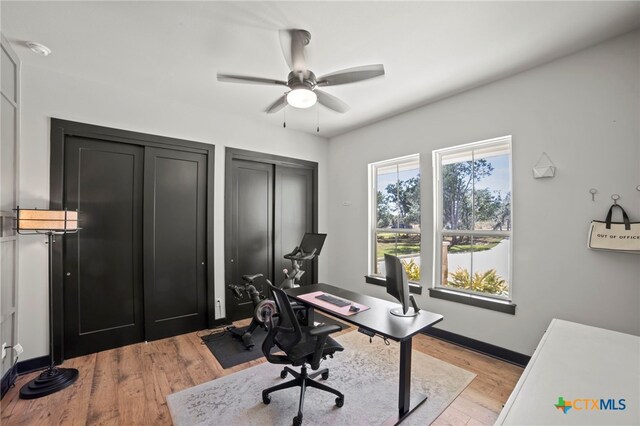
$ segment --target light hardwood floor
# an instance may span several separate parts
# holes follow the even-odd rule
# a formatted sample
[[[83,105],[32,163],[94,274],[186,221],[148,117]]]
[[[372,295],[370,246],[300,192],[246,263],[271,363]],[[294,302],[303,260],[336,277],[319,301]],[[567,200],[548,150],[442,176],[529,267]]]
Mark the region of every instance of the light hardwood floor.
[[[171,420],[165,397],[177,391],[263,363],[264,359],[249,362],[226,370],[221,367],[195,332],[183,335],[147,343],[141,343],[68,360],[62,366],[79,368],[80,376],[76,384],[55,394],[35,400],[19,400],[18,395],[20,387],[38,374],[32,373],[19,377],[14,388],[10,389],[1,402],[1,425],[170,425]],[[493,424],[522,372],[521,368],[437,339],[421,335],[414,338],[414,349],[477,374],[475,378],[434,423],[434,425],[483,425]]]

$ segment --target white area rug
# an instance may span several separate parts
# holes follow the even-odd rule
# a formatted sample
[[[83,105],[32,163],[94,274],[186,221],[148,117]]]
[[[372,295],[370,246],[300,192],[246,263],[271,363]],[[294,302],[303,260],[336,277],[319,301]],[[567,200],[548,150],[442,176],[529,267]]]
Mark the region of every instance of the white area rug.
[[[339,390],[345,395],[344,407],[336,408],[335,395],[311,388],[307,388],[303,412],[303,425],[380,425],[398,409],[399,344],[393,342],[388,346],[378,337],[370,345],[368,337],[354,331],[336,338],[345,349],[323,363],[320,367],[329,367],[330,375],[326,384]],[[261,397],[261,390],[291,379],[291,375],[283,380],[278,376],[283,366],[266,363],[169,395],[167,401],[175,426],[198,425],[289,425],[297,413],[300,387],[278,391],[271,394],[271,404],[263,405]],[[405,425],[427,425],[434,421],[476,376],[472,373],[414,350],[412,354],[412,396],[419,393],[429,396],[427,400],[401,424]]]

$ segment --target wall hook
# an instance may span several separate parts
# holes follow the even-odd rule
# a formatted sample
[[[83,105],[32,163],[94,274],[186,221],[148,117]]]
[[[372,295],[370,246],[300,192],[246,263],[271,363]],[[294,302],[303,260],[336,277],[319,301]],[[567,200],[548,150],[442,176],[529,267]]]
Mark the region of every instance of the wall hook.
[[[598,190],[594,188],[590,188],[592,189],[589,189],[589,192],[592,196],[592,201],[595,201],[595,194],[597,194]]]
[[[619,204],[616,202],[621,198],[620,195],[616,194],[613,194],[611,197],[611,198],[614,202],[614,206],[615,205]]]

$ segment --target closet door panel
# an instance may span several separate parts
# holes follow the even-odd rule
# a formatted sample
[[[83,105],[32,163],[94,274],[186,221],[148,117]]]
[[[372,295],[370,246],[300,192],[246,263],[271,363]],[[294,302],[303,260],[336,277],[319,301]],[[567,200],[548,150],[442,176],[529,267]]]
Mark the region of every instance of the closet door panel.
[[[78,209],[81,229],[78,233],[57,236],[55,244],[64,244],[64,295],[65,329],[64,337],[65,357],[69,358],[142,341],[144,340],[142,274],[142,183],[143,151],[140,147],[84,138],[68,137],[66,143],[65,207],[71,210]]]
[[[145,265],[145,299],[147,340],[152,340],[204,328],[206,324],[206,231],[206,156],[201,154],[154,148],[145,148],[145,216],[144,220],[145,234],[144,259]]]
[[[280,283],[284,279],[283,268],[291,270],[291,262],[283,257],[301,243],[303,235],[307,232],[313,232],[313,171],[308,169],[278,165],[276,169],[275,216],[274,244],[275,252],[274,256],[277,266],[275,273],[276,282]],[[314,262],[307,261],[300,266],[305,273],[300,280],[301,284],[312,284]]]
[[[273,195],[274,173],[273,165],[256,162],[233,159],[231,166],[231,186],[225,197],[228,203],[227,210],[230,226],[225,237],[228,238],[230,250],[226,264],[227,270],[228,284],[242,284],[241,275],[262,273],[265,278],[272,280],[273,276]],[[230,290],[226,288],[226,317],[233,320],[249,317],[253,315],[253,303],[245,296],[238,301]],[[256,288],[261,292],[264,287],[264,278],[260,278],[255,284]]]

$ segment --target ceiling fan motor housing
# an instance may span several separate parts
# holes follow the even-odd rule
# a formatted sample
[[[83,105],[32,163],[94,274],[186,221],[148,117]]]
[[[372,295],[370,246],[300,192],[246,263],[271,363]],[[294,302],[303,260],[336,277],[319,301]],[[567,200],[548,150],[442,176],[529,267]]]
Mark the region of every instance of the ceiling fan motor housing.
[[[305,88],[310,90],[314,90],[317,85],[316,77],[314,73],[308,70],[308,75],[305,79],[296,74],[293,71],[288,74],[288,80],[287,84],[290,89],[294,89]]]

